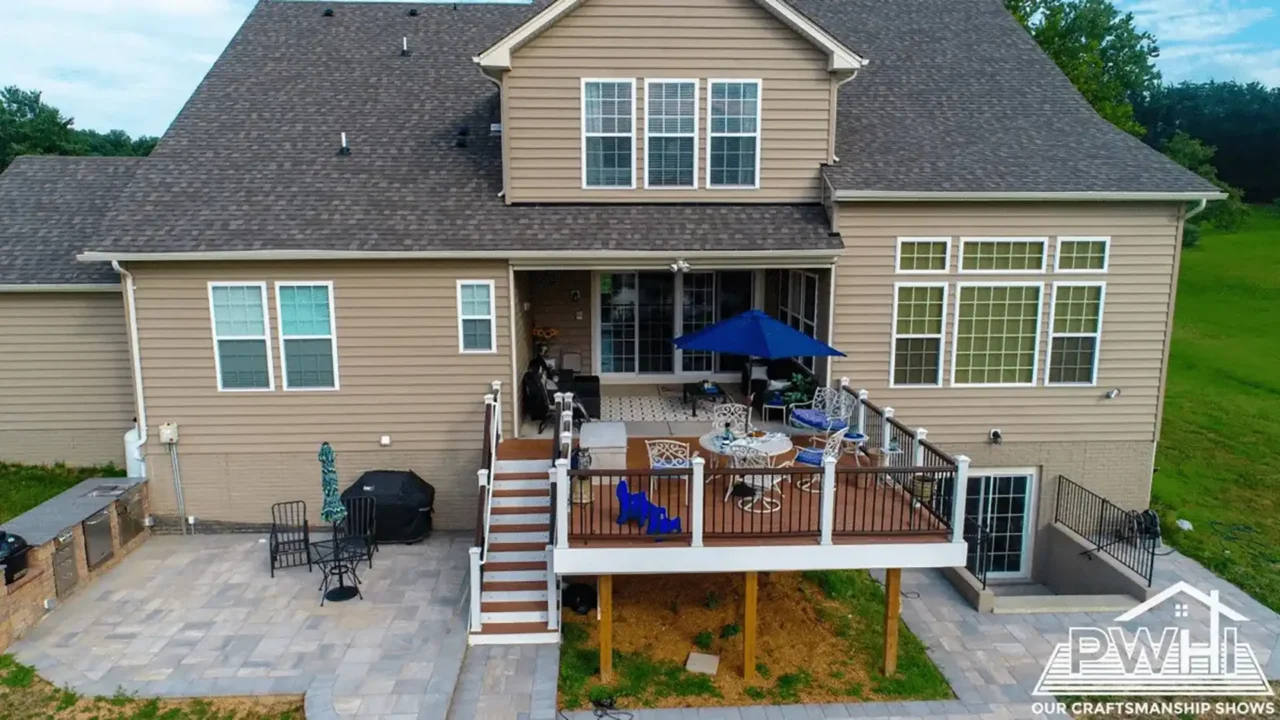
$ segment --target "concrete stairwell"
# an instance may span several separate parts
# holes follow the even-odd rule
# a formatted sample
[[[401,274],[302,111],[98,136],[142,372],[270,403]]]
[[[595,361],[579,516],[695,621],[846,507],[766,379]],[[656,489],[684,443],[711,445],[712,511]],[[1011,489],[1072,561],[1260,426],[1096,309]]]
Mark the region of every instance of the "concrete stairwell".
[[[480,631],[471,633],[470,644],[538,644],[559,642],[559,632],[548,627],[551,608],[558,608],[558,598],[549,598],[547,578],[549,559],[547,555],[551,526],[549,460],[504,460],[497,462],[492,486],[493,496],[487,554],[481,568]]]

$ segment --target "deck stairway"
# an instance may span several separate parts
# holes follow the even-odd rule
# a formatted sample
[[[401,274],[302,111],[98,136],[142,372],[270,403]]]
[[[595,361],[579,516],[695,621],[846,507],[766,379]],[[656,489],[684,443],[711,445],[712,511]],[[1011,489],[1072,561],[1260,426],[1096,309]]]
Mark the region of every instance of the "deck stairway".
[[[559,605],[548,601],[548,561],[547,550],[551,531],[549,460],[498,460],[494,469],[492,508],[486,552],[481,567],[481,629],[470,636],[470,644],[553,644],[559,642],[559,632],[548,628],[549,608]]]

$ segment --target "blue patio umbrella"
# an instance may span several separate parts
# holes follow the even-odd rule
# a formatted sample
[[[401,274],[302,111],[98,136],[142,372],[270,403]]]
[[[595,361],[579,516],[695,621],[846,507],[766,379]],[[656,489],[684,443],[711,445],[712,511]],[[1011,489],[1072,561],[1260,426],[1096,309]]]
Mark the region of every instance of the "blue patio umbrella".
[[[770,360],[795,357],[844,356],[842,352],[777,320],[760,310],[752,310],[673,340],[676,346],[685,350],[706,351],[751,356]]]

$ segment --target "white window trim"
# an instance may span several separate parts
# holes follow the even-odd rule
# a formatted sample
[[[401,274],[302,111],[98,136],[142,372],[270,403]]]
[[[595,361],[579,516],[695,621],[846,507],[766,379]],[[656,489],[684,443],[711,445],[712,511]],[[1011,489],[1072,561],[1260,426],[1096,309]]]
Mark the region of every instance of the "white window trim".
[[[496,302],[495,284],[493,280],[458,280],[456,288],[457,311],[458,317],[457,325],[459,354],[496,354],[498,350],[496,319]],[[488,316],[464,316],[462,309],[462,288],[468,285],[487,285],[489,289],[490,309]],[[489,320],[490,328],[491,348],[486,350],[464,349],[464,320],[483,320]]]
[[[915,237],[898,237],[895,254],[895,271],[900,274],[947,274],[951,272],[951,263],[952,237]],[[905,243],[945,243],[944,268],[939,270],[907,270],[902,268],[902,250]]]
[[[705,190],[760,190],[762,183],[761,169],[762,163],[763,114],[763,80],[759,78],[738,79],[710,78],[707,82],[706,127],[706,157]],[[716,83],[754,83],[757,87],[757,128],[754,134],[756,139],[755,156],[755,185],[713,185],[711,181],[712,165],[711,167],[712,141],[713,137],[748,137],[753,133],[712,133],[712,89]]]
[[[1042,236],[1029,236],[1025,237],[960,237],[960,249],[957,259],[957,269],[960,274],[1008,275],[1043,275],[1048,271],[1047,257],[1049,238]],[[1037,270],[965,270],[964,263],[966,246],[970,243],[981,243],[984,242],[1003,242],[1007,243],[1028,242],[1040,242],[1042,246],[1041,267]]]
[[[1066,274],[1093,274],[1106,273],[1109,268],[1111,237],[1107,236],[1058,236],[1055,248],[1054,272]],[[1063,244],[1068,242],[1100,242],[1104,243],[1103,260],[1103,267],[1099,269],[1062,269],[1061,264],[1061,252]]]
[[[1052,283],[1051,303],[1049,309],[1048,340],[1047,344],[1044,383],[1048,387],[1096,387],[1100,362],[1102,333],[1106,299],[1106,283],[1102,281],[1062,281]],[[1100,287],[1098,325],[1095,333],[1054,333],[1057,294],[1060,287]],[[1053,341],[1055,337],[1095,337],[1095,349],[1090,383],[1080,383],[1050,382]]]
[[[661,191],[672,190],[696,190],[699,167],[699,137],[701,81],[695,78],[645,78],[645,112],[643,118],[645,137],[645,149],[646,153],[644,189]],[[693,120],[694,128],[692,133],[652,133],[649,129],[649,110],[651,106],[651,88],[652,84],[692,84],[694,88]],[[693,143],[693,162],[692,185],[650,185],[648,154],[650,139],[655,137],[670,138],[692,137]]]
[[[332,281],[277,281],[275,285],[275,293],[277,324],[277,338],[281,355],[282,382],[284,391],[297,392],[332,392],[340,389],[339,363],[334,289]],[[283,330],[283,311],[280,292],[283,287],[326,287],[328,294],[329,326],[331,332],[327,335],[301,335],[285,337]],[[330,387],[290,387],[288,382],[287,357],[284,344],[286,339],[301,340],[329,340],[331,345],[331,353],[333,360],[334,385]]]
[[[948,308],[949,283],[941,282],[930,283],[924,282],[903,282],[894,284],[889,373],[889,388],[914,388],[941,387],[943,383],[943,365],[945,357],[946,335],[946,316]],[[899,335],[897,328],[899,301],[899,291],[903,288],[939,288],[943,290],[942,301],[942,314],[940,331],[937,336],[915,334]],[[896,369],[896,340],[901,339],[932,339],[936,337],[939,341],[939,351],[936,381],[931,384],[899,384],[895,383]]]
[[[581,173],[582,189],[591,191],[635,190],[637,186],[637,137],[639,130],[637,126],[636,78],[601,78],[591,77],[581,79],[580,92],[580,112],[579,116],[581,143]],[[629,186],[592,186],[588,184],[587,138],[588,140],[587,124],[586,87],[590,83],[629,83],[631,94],[631,182]],[[625,137],[623,133],[592,133],[590,137]]]
[[[260,281],[215,281],[207,283],[207,292],[209,305],[210,323],[215,363],[215,375],[218,392],[274,392],[274,364],[270,334],[270,320],[267,293],[267,283]],[[260,293],[263,316],[263,334],[259,336],[235,336],[219,337],[217,330],[213,291],[219,287],[257,287]],[[218,345],[219,340],[261,340],[265,342],[269,385],[265,388],[227,388],[223,386],[220,353]]]
[[[1043,327],[1044,294],[1045,284],[1040,282],[995,281],[957,282],[953,312],[952,349],[950,360],[949,386],[959,388],[1007,388],[1034,387],[1038,385],[1040,367],[1038,362],[1041,350],[1041,338]],[[956,366],[962,290],[969,287],[1039,287],[1039,293],[1036,316],[1036,325],[1033,348],[1033,375],[1030,383],[956,383]]]
[[[1030,478],[1027,490],[1027,501],[1022,534],[1023,538],[1021,562],[1022,570],[1016,573],[1004,572],[988,572],[988,577],[1003,580],[1030,578],[1035,555],[1034,548],[1038,518],[1038,503],[1035,499],[1039,497],[1041,479],[1039,469],[1034,467],[995,467],[993,468],[971,468],[968,473],[969,478],[1009,476],[1026,476]],[[967,502],[967,497],[956,501]]]

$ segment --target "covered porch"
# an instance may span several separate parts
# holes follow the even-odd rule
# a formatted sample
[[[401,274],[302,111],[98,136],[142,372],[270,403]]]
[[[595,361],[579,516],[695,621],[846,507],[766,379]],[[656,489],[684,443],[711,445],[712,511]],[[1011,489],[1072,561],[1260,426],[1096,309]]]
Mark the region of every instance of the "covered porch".
[[[547,364],[563,378],[547,395],[559,390],[573,391],[593,419],[626,422],[633,437],[697,435],[704,431],[710,403],[690,400],[684,390],[686,383],[717,382],[726,402],[747,403],[754,394],[756,424],[783,426],[781,408],[766,409],[765,376],[789,378],[795,371],[812,375],[820,385],[829,381],[826,358],[803,358],[752,369],[744,356],[677,349],[672,339],[757,308],[823,343],[830,339],[834,257],[773,258],[769,260],[728,262],[670,260],[628,267],[573,267],[541,268],[524,265],[513,268],[513,342],[518,382],[543,347]],[[519,438],[551,436],[553,429],[542,424],[521,393]]]

